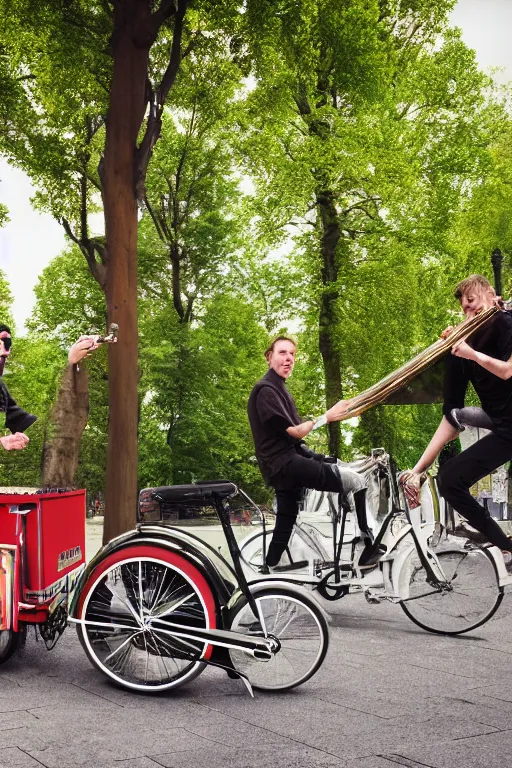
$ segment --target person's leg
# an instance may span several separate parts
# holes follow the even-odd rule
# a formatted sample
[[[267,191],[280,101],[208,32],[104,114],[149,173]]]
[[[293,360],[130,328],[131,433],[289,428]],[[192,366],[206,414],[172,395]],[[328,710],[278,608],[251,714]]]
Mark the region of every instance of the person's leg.
[[[457,512],[469,522],[472,527],[484,534],[488,541],[503,550],[512,551],[512,543],[486,509],[482,507],[470,493],[469,488],[476,482],[492,472],[499,466],[512,458],[512,440],[507,440],[497,433],[493,433],[483,438],[458,455],[449,460],[441,469],[437,479],[440,493],[452,506]]]
[[[325,488],[322,479],[325,473],[324,467],[330,466],[316,460],[297,455],[271,480],[276,493],[277,509],[276,522],[266,559],[267,565],[275,568],[286,549],[292,533],[297,517],[300,499],[304,488],[313,488],[319,490],[331,490],[331,488]],[[332,490],[340,491],[341,484],[339,480],[329,478],[328,484],[332,485]]]
[[[339,469],[336,465],[320,462],[298,455],[282,470],[274,480],[273,485],[276,491],[277,507],[276,523],[267,556],[267,564],[271,567],[277,565],[288,544],[298,513],[298,506],[303,488],[346,494],[350,492],[354,493],[354,501],[358,523],[364,538],[371,543],[373,537],[367,523],[365,504],[366,491],[364,481],[358,474],[350,470]]]
[[[297,518],[299,502],[302,490],[301,488],[297,488],[290,490],[276,490],[277,509],[276,522],[266,558],[266,562],[268,566],[273,567],[277,566],[288,544]]]
[[[464,431],[466,426],[474,427],[493,431],[494,425],[491,419],[482,408],[472,406],[468,406],[460,409],[452,409],[451,414],[458,427],[459,431]]]

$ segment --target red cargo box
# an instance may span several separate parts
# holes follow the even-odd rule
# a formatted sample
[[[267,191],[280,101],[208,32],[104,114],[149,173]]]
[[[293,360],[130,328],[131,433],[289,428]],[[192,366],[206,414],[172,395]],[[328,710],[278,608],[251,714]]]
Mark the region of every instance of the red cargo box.
[[[18,493],[14,494],[0,493],[0,544],[14,545],[25,521],[25,588],[23,599],[30,602],[45,603],[61,591],[68,581],[65,577],[80,568],[85,562],[85,490],[79,490],[62,493]],[[36,508],[25,515],[13,514],[9,512],[9,506],[35,504]]]

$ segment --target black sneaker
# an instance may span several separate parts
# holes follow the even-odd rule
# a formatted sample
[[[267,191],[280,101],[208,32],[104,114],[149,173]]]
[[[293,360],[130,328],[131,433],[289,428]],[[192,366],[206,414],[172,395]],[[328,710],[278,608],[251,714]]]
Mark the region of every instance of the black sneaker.
[[[361,569],[372,568],[378,563],[380,559],[386,552],[386,548],[382,545],[375,546],[374,544],[367,544],[361,554],[357,566]]]

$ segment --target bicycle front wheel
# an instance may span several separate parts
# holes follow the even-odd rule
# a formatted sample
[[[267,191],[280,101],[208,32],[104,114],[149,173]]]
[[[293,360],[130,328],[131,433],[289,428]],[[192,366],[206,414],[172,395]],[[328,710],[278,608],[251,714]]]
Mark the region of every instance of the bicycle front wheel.
[[[419,626],[428,631],[440,634],[453,635],[461,634],[475,629],[490,619],[498,608],[503,597],[503,591],[499,586],[498,575],[492,558],[485,549],[476,548],[468,550],[455,550],[435,552],[443,573],[435,566],[436,576],[446,581],[446,587],[433,586],[427,582],[427,575],[416,551],[412,551],[403,566],[405,575],[403,597],[400,605],[408,617]]]
[[[193,679],[205,668],[202,659],[208,658],[213,648],[207,643],[173,634],[176,624],[191,628],[216,628],[215,602],[210,588],[200,571],[178,554],[153,546],[135,546],[115,553],[99,564],[84,587],[80,598],[78,616],[84,622],[77,627],[80,640],[92,664],[121,686],[137,691],[153,692],[177,687]]]
[[[255,599],[263,619],[264,627],[254,615],[246,600],[237,606],[231,622],[230,630],[261,636],[268,635],[276,640],[276,651],[270,661],[258,661],[242,651],[231,649],[229,653],[235,668],[246,675],[255,689],[273,691],[287,690],[302,684],[312,677],[322,664],[328,648],[328,628],[323,613],[313,599],[285,587],[266,587],[255,593]]]

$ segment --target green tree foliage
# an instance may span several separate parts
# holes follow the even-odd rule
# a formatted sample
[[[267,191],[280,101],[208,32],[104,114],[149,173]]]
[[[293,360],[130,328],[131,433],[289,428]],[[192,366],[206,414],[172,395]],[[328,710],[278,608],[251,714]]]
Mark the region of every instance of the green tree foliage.
[[[307,338],[318,347],[322,363],[327,405],[372,383],[435,339],[450,317],[446,293],[453,273],[449,243],[452,219],[489,166],[487,147],[496,135],[503,108],[488,96],[489,80],[478,71],[474,57],[446,22],[453,2],[417,3],[342,2],[334,4],[321,1],[272,4],[277,13],[258,29],[258,40],[250,41],[256,54],[257,85],[250,97],[252,108],[245,151],[247,166],[257,179],[261,205],[260,228],[276,232],[288,224],[296,224],[296,262],[309,279],[306,320]],[[248,4],[245,33],[250,36],[262,7]],[[330,451],[341,452],[335,426],[330,429]]]
[[[13,299],[9,284],[4,273],[0,270],[0,322],[7,325],[14,331],[14,323],[12,315],[12,303]]]
[[[268,336],[260,326],[250,305],[235,294],[225,293],[203,303],[197,322],[193,326],[181,324],[172,308],[165,309],[144,326],[141,388],[142,394],[141,435],[141,484],[190,482],[194,480],[224,477],[240,483],[244,488],[258,488],[261,496],[261,480],[253,456],[254,449],[246,412],[248,395],[255,381],[264,373],[266,366],[262,353]]]
[[[504,257],[503,289],[504,297],[510,297],[512,285],[511,258],[512,254],[512,226],[510,216],[512,201],[512,154],[511,149],[512,123],[508,119],[500,121],[498,135],[490,147],[489,164],[481,174],[479,182],[471,187],[462,208],[454,220],[451,231],[450,248],[452,256],[452,265],[449,273],[453,283],[457,281],[459,274],[475,272],[490,275],[490,255],[497,247],[501,250]]]

